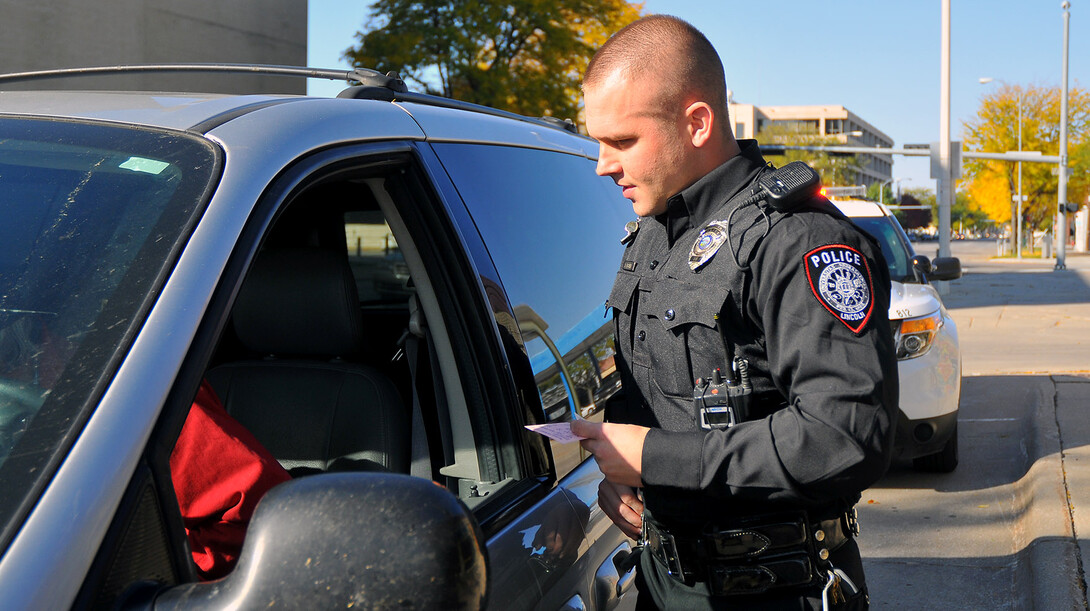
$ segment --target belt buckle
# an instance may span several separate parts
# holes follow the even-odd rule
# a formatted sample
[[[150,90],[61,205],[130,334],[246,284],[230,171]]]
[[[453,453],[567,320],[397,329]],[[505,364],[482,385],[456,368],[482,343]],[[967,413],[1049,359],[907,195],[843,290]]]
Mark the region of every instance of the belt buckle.
[[[669,575],[678,580],[684,581],[685,577],[678,555],[676,542],[672,534],[659,529],[645,519],[647,547],[651,550],[653,557],[663,563]]]

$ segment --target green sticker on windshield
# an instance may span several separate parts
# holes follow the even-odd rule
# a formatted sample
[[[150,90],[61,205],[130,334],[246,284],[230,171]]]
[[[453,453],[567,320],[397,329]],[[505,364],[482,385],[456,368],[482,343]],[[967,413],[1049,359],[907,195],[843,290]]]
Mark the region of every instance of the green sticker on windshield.
[[[131,157],[117,167],[129,170],[157,175],[170,165],[169,163],[140,157]]]

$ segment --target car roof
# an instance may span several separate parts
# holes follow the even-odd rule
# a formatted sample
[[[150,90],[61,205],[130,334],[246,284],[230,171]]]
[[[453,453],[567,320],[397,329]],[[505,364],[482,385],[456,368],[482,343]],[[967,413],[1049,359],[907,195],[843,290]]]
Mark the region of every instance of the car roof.
[[[62,119],[107,121],[140,126],[207,133],[235,119],[279,107],[274,115],[281,120],[266,122],[268,130],[256,136],[272,137],[275,132],[287,128],[281,123],[284,118],[319,120],[323,117],[339,122],[343,139],[380,137],[384,138],[425,139],[435,142],[483,142],[560,151],[595,159],[598,151],[596,142],[556,125],[482,107],[478,110],[470,104],[463,108],[427,104],[416,101],[430,96],[406,95],[409,101],[388,101],[380,99],[349,99],[284,95],[232,95],[197,93],[67,91],[0,91],[0,116],[49,117]],[[366,116],[368,121],[356,121],[361,116]]]
[[[890,209],[883,204],[867,200],[851,199],[838,199],[829,201],[848,217],[884,217],[891,216]]]

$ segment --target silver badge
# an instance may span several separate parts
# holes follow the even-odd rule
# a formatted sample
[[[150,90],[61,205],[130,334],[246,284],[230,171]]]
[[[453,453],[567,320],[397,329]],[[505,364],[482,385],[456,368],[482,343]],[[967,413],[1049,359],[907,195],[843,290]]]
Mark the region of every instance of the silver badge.
[[[688,265],[694,272],[709,261],[726,241],[728,229],[727,220],[718,220],[710,223],[703,229],[691,248]]]

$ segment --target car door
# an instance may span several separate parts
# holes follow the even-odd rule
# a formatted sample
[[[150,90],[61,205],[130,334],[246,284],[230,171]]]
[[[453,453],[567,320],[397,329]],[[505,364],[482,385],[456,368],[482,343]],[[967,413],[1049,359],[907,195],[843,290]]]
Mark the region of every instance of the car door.
[[[602,420],[604,403],[619,390],[612,323],[603,306],[614,278],[623,247],[615,237],[631,217],[630,207],[611,187],[611,183],[594,175],[594,161],[566,152],[478,143],[433,143],[432,148],[466,209],[466,218],[457,218],[462,233],[481,239],[481,247],[469,249],[484,282],[493,286],[488,299],[496,325],[508,336],[505,354],[512,370],[524,373],[513,376],[527,419],[514,423],[564,422],[581,417]],[[597,489],[603,475],[577,444],[550,442],[551,469],[539,472],[534,493],[512,501],[518,509],[515,519],[490,533],[489,550],[493,568],[492,608],[520,608],[533,601],[539,609],[612,609],[622,603],[620,597],[629,590],[634,574],[628,567],[619,567],[630,552],[632,543],[614,527],[597,505]],[[534,447],[543,438],[521,430],[508,432],[512,442]],[[623,605],[635,604],[631,596]]]

